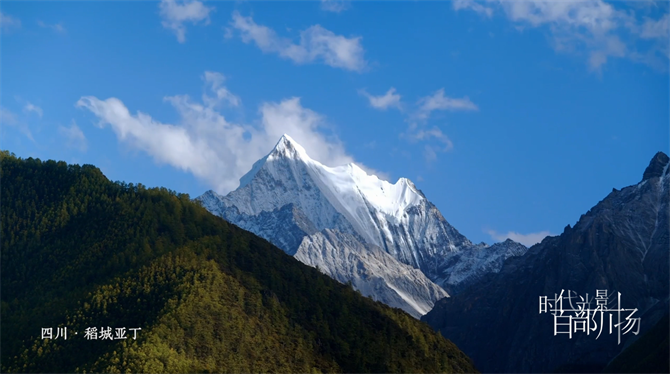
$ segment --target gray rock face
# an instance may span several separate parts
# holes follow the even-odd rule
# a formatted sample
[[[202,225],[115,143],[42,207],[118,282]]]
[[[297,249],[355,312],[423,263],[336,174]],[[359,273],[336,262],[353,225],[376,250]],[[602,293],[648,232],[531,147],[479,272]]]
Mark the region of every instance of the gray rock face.
[[[643,175],[643,180],[650,179],[656,177],[661,177],[663,173],[665,168],[669,161],[669,157],[662,152],[658,152],[654,157],[645,171]]]
[[[263,211],[256,215],[251,215],[242,213],[234,206],[225,207],[218,211],[218,215],[224,217],[229,221],[246,230],[251,231],[281,248],[290,255],[294,255],[298,248],[304,237],[318,232],[319,231],[300,209],[296,208],[293,204],[288,204],[271,211]]]
[[[435,301],[449,296],[444,290],[432,282],[419,270],[402,263],[375,245],[363,244],[351,235],[327,229],[321,232],[305,237],[294,257],[307,265],[319,268],[322,272],[343,283],[351,282],[354,288],[358,290],[365,296],[369,296],[390,306],[401,308],[418,319],[432,308]]]
[[[583,297],[587,292],[592,299],[597,289],[607,289],[611,296],[621,292],[621,307],[639,309],[634,317],[641,317],[641,332],[653,325],[667,312],[669,295],[670,227],[668,156],[661,154],[655,156],[646,171],[642,182],[611,193],[581,218],[573,229],[569,225],[560,236],[547,238],[531,248],[522,256],[512,257],[505,261],[500,273],[489,273],[464,293],[440,301],[423,319],[456,344],[473,359],[478,369],[484,372],[504,372],[599,371],[617,354],[636,337],[631,333],[622,336],[622,344],[618,346],[616,336],[605,331],[596,341],[595,336],[578,333],[570,339],[565,335],[553,336],[553,315],[539,313],[539,296],[552,296],[563,289],[574,291]]]
[[[525,252],[526,248],[517,243],[508,242],[493,246],[475,245],[448,223],[439,211],[410,180],[401,177],[394,185],[369,175],[353,164],[332,168],[325,166],[310,158],[302,147],[285,135],[271,153],[254,164],[253,168],[240,181],[240,187],[223,197],[210,190],[197,199],[211,212],[268,240],[289,254],[310,265],[320,267],[324,272],[345,283],[349,281],[363,293],[390,305],[400,307],[415,316],[425,314],[438,299],[448,296],[440,287],[447,287],[457,292],[478,279],[485,273],[500,270],[503,259]],[[352,267],[353,257],[362,265]],[[399,276],[407,277],[401,283]],[[375,276],[365,276],[367,271]]]

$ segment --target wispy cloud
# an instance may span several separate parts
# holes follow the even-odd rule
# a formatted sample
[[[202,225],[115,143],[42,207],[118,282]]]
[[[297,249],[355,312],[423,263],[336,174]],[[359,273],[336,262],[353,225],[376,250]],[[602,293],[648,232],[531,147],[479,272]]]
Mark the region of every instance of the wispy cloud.
[[[249,170],[255,161],[266,155],[285,132],[303,146],[313,158],[329,166],[337,166],[353,162],[353,158],[346,152],[342,143],[336,137],[324,135],[325,120],[321,115],[302,106],[299,98],[291,98],[276,102],[263,102],[259,108],[260,121],[258,126],[229,122],[218,109],[224,104],[231,104],[230,93],[226,88],[225,94],[220,94],[224,88],[220,73],[207,72],[204,76],[206,87],[202,102],[195,102],[185,95],[171,96],[164,99],[179,112],[180,120],[178,124],[163,123],[142,112],[131,113],[122,101],[116,98],[100,99],[90,96],[80,98],[76,105],[92,112],[98,118],[100,127],[110,125],[119,140],[147,153],[157,161],[190,172],[207,183],[218,192],[225,193],[237,187],[239,178]]]
[[[0,12],[0,29],[4,32],[8,32],[17,29],[21,27],[21,21],[18,19],[10,16],[4,13]]]
[[[65,34],[66,30],[62,24],[63,23],[51,24],[47,24],[40,20],[36,21],[40,27],[44,28],[48,28],[53,30],[58,33]]]
[[[7,126],[15,127],[29,139],[34,142],[35,141],[29,127],[25,122],[20,120],[17,115],[7,109],[3,107],[0,107],[0,125]]]
[[[552,235],[549,231],[542,231],[535,233],[523,234],[516,232],[511,231],[504,234],[498,233],[493,230],[488,230],[487,232],[491,237],[495,241],[501,242],[507,239],[510,239],[517,242],[529,247],[542,241],[546,237]]]
[[[202,2],[195,0],[185,0],[181,1],[171,0],[161,0],[159,7],[163,27],[172,30],[175,34],[179,43],[184,43],[186,40],[186,29],[184,24],[188,22],[195,24],[202,22],[206,25],[210,23],[209,14],[215,8],[205,6]]]
[[[416,109],[412,112],[408,114],[406,120],[409,124],[407,131],[401,135],[412,141],[418,141],[427,142],[424,146],[424,156],[427,162],[431,162],[437,159],[438,154],[451,151],[454,147],[453,143],[449,137],[439,128],[435,126],[431,127],[427,127],[427,123],[434,111],[475,111],[479,110],[478,106],[475,104],[466,96],[462,98],[455,98],[446,96],[443,87],[432,94],[419,99],[415,105]]]
[[[87,144],[87,140],[84,134],[73,120],[70,127],[59,126],[59,131],[62,136],[66,139],[66,143],[68,147],[76,149],[81,152],[85,152],[88,146]]]
[[[43,115],[43,112],[41,108],[29,102],[27,102],[24,107],[24,109],[23,109],[25,113],[32,113],[30,112],[36,113],[41,119]]]
[[[203,78],[206,83],[210,85],[211,91],[216,95],[213,98],[203,94],[203,101],[213,107],[214,107],[220,104],[226,103],[231,106],[236,107],[241,104],[241,99],[237,96],[233,94],[223,85],[225,78],[221,73],[206,71]]]
[[[666,39],[669,37],[670,29],[670,13],[666,13],[664,16],[657,20],[646,18],[644,22],[641,26],[640,35],[642,38],[649,39]]]
[[[391,87],[384,95],[375,96],[370,94],[365,90],[359,90],[359,94],[367,98],[371,106],[376,109],[383,110],[394,107],[402,111],[409,128],[399,135],[413,143],[424,142],[424,158],[429,162],[436,160],[439,153],[451,151],[454,146],[450,138],[439,128],[435,126],[429,127],[429,120],[433,111],[476,111],[480,108],[467,97],[457,98],[445,96],[444,88],[439,89],[432,94],[418,99],[414,105],[407,105],[401,102],[401,95],[397,93],[395,88]]]
[[[12,112],[5,108],[0,107],[0,120],[2,124],[9,125],[15,125],[19,122],[18,121],[16,117]]]
[[[236,11],[232,15],[231,27],[239,32],[243,43],[255,43],[264,53],[277,53],[280,57],[291,60],[298,64],[312,63],[317,61],[321,61],[328,66],[361,72],[367,65],[363,56],[364,50],[361,44],[361,37],[354,37],[348,38],[334,33],[318,25],[312,26],[300,33],[300,42],[296,44],[291,39],[279,36],[274,30],[266,26],[255,23],[251,17],[245,17]],[[231,30],[226,30],[227,37],[231,37]]]
[[[634,9],[623,9],[619,6],[600,0],[559,1],[537,0],[513,1],[488,0],[484,1],[458,0],[453,2],[454,10],[469,9],[490,17],[496,12],[502,13],[520,29],[547,27],[551,34],[551,41],[555,50],[561,52],[586,54],[589,68],[598,73],[611,57],[626,58],[662,69],[667,68],[669,28],[667,11],[661,18],[638,17]],[[638,43],[638,39],[651,39],[655,41],[650,47]]]
[[[445,152],[449,151],[453,149],[453,143],[438,127],[434,127],[429,129],[419,129],[412,133],[412,137],[417,140],[424,140],[435,139],[440,142],[444,146],[439,151]]]
[[[453,144],[450,138],[437,127],[428,128],[426,129],[413,125],[404,133],[400,135],[413,143],[420,142],[424,142],[423,153],[424,157],[427,162],[432,162],[436,160],[439,153],[448,152],[453,149]]]
[[[373,108],[381,110],[385,110],[392,106],[401,110],[401,102],[400,104],[401,96],[396,93],[396,89],[392,87],[383,95],[376,96],[369,94],[366,90],[362,89],[357,92],[362,95],[368,98],[370,104]]]
[[[430,117],[431,113],[438,110],[445,111],[475,111],[479,108],[466,96],[462,98],[454,98],[445,96],[444,89],[442,88],[431,95],[421,98],[418,103],[419,108],[415,115],[419,119],[424,120]]]
[[[473,0],[454,0],[452,3],[454,10],[469,9],[488,17],[492,17],[493,13],[493,9],[489,6],[485,6]]]
[[[349,1],[341,0],[321,0],[321,9],[326,11],[338,13],[342,12],[350,8],[351,4]]]

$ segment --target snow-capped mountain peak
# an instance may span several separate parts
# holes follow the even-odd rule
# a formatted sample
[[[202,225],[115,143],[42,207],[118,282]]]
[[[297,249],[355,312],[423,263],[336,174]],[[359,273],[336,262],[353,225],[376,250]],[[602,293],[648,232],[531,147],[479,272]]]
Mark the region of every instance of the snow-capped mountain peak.
[[[376,245],[406,264],[422,269],[431,268],[430,272],[435,271],[436,262],[446,254],[472,244],[445,221],[439,212],[407,178],[401,178],[394,184],[367,173],[354,163],[330,168],[309,157],[305,149],[288,135],[283,135],[271,152],[254,164],[251,171],[241,178],[240,188],[222,197],[210,191],[200,199],[210,211],[236,223],[240,220],[248,222],[248,217],[272,212],[290,204],[302,212],[311,225],[319,231],[328,228],[355,235],[365,243]],[[283,248],[290,253],[298,248]]]
[[[386,285],[379,284],[368,290],[381,300],[400,304],[414,315],[423,313],[439,298],[445,296],[440,286],[465,283],[477,269],[497,271],[494,262],[480,260],[473,251],[471,256],[460,256],[469,263],[454,277],[448,277],[444,270],[456,268],[451,256],[463,250],[471,251],[475,246],[448,223],[433,204],[429,202],[409,179],[401,178],[394,184],[369,174],[363,168],[353,163],[331,168],[310,157],[305,149],[288,135],[283,135],[271,152],[255,163],[250,171],[240,179],[240,187],[223,197],[210,190],[198,198],[209,211],[270,241],[288,253],[311,265],[327,265],[335,278],[348,277],[361,289],[370,286],[371,278],[360,278],[349,271],[385,267],[374,271]],[[406,274],[405,268],[418,270],[430,280],[439,282],[437,286],[415,274],[409,284],[392,280],[397,274]],[[389,255],[371,254],[360,254],[353,257],[352,251],[381,251]],[[326,235],[324,230],[332,230],[331,234]],[[497,252],[492,257],[501,257]]]
[[[251,182],[259,170],[269,161],[275,161],[283,158],[292,159],[302,159],[311,161],[304,148],[294,140],[288,134],[283,134],[271,152],[267,155],[254,163],[250,171],[240,178],[240,184],[238,188],[239,190]]]
[[[364,238],[366,242],[384,247],[384,239],[376,222],[382,220],[397,224],[402,221],[408,210],[425,199],[412,182],[405,178],[401,178],[394,184],[368,174],[360,167],[353,163],[335,167],[329,167],[309,157],[305,149],[288,135],[284,134],[271,152],[253,165],[252,170],[240,179],[240,187],[226,197],[236,201],[231,201],[241,212],[254,215],[264,211],[269,212],[282,207],[288,203],[294,203],[309,215],[322,214],[312,204],[314,199],[325,200],[333,209],[327,210],[327,214],[337,213],[343,216],[351,225],[356,234]],[[261,185],[271,181],[271,185],[281,182],[287,193],[278,198],[268,199],[257,193],[251,193],[255,187],[247,187],[253,181],[257,181],[256,185]],[[330,228],[331,219],[317,219],[314,222],[319,229]],[[294,193],[303,190],[313,191],[317,194],[309,200]],[[271,191],[270,195],[277,197],[277,191]],[[316,222],[324,222],[322,226]]]
[[[288,159],[302,162],[309,166],[308,170],[313,178],[317,179],[320,184],[338,195],[345,193],[345,195],[355,195],[342,199],[339,203],[348,210],[352,210],[344,200],[354,201],[359,200],[357,194],[373,207],[382,212],[397,218],[409,207],[418,203],[424,197],[407,178],[400,178],[394,185],[374,175],[370,175],[354,163],[336,167],[329,167],[309,157],[305,149],[288,135],[284,134],[270,154],[265,158],[265,163]]]

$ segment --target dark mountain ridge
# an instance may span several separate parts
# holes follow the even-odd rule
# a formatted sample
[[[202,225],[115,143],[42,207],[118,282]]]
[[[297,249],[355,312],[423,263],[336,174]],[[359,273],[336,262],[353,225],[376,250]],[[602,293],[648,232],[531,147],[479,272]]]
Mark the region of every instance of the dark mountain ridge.
[[[451,298],[442,300],[422,319],[453,341],[473,359],[478,368],[485,372],[544,372],[559,371],[598,372],[625,347],[637,337],[631,333],[622,336],[620,345],[615,334],[610,335],[607,330],[596,340],[594,334],[576,333],[570,340],[564,333],[554,337],[553,315],[539,313],[539,297],[560,294],[561,290],[572,290],[583,297],[588,293],[592,299],[598,289],[607,289],[610,300],[621,292],[621,308],[639,309],[633,317],[641,317],[641,334],[667,313],[669,293],[669,203],[670,179],[668,173],[669,157],[660,151],[651,161],[640,183],[619,190],[615,190],[579,219],[574,228],[568,225],[560,236],[546,238],[540,243],[530,248],[525,255],[507,259],[499,273],[487,275],[467,290]]]

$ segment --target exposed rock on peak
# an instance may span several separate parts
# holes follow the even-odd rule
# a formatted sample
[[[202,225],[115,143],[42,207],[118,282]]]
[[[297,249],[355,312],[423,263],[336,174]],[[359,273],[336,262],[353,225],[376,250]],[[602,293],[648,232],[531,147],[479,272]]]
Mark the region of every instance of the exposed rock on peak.
[[[649,165],[646,169],[643,175],[643,181],[651,178],[663,176],[664,173],[667,173],[668,165],[670,162],[670,158],[666,154],[662,152],[658,152],[652,159]]]
[[[306,156],[307,154],[304,148],[294,140],[288,135],[284,134],[280,139],[269,156],[271,157],[281,155],[289,157],[297,157]]]

